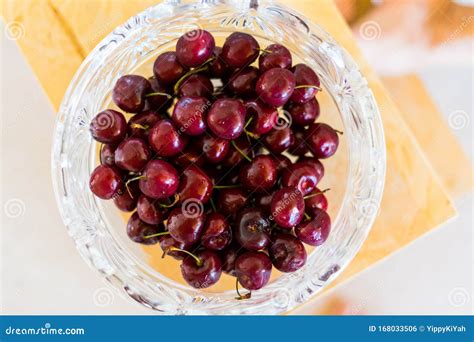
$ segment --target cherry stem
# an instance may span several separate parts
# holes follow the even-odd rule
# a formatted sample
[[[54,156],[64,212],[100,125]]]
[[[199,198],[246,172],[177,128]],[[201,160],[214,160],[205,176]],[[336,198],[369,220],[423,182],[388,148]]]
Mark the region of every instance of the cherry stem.
[[[251,162],[253,160],[247,156],[237,145],[233,139],[231,142],[234,147],[247,161]]]
[[[322,88],[318,86],[312,85],[298,85],[297,87],[296,85],[294,89],[310,88],[313,88],[319,90],[317,91],[322,91]]]
[[[210,203],[212,208],[214,212],[217,212],[217,210],[216,206],[212,197],[210,199]]]
[[[245,130],[250,124],[253,120],[253,116],[249,118],[246,123],[244,127]]]
[[[134,123],[129,126],[132,128],[137,128],[141,129],[146,130],[149,128],[148,125],[143,126],[143,125],[135,123]]]
[[[238,300],[242,300],[249,299],[251,298],[251,291],[243,295],[240,293],[239,288],[239,282],[237,278],[236,279],[236,291],[238,295],[239,296],[234,299]]]
[[[172,97],[171,95],[166,93],[160,92],[154,92],[152,93],[146,94],[145,97],[158,96],[165,96],[169,99],[173,98]]]
[[[131,198],[134,198],[131,192],[129,187],[129,183],[133,182],[134,181],[146,178],[145,176],[141,175],[142,176],[138,176],[130,179],[125,183],[125,186]]]
[[[194,74],[196,74],[202,71],[206,71],[208,68],[210,63],[214,61],[217,57],[212,57],[209,59],[200,66],[196,68],[190,70],[183,75],[176,83],[173,90],[175,94],[178,93],[180,87],[184,80],[190,76]]]
[[[237,188],[242,186],[239,184],[235,185],[216,185],[212,188],[217,189],[222,189]]]
[[[311,218],[305,211],[304,215],[306,220],[310,220]]]
[[[263,49],[259,49],[260,52],[271,54],[273,52]]]
[[[341,135],[345,134],[343,132],[338,130],[334,130],[335,132]]]
[[[179,195],[175,194],[174,197],[174,199],[172,203],[168,204],[159,203],[159,206],[163,208],[169,208],[174,206],[179,200]]]
[[[192,253],[183,249],[178,248],[173,246],[167,249],[167,252],[172,251],[177,251],[182,252],[194,258],[197,264],[197,266],[202,266],[203,263],[202,260]]]
[[[331,189],[329,188],[326,189],[321,191],[320,191],[316,193],[312,194],[309,195],[304,197],[304,199],[307,199],[318,195],[323,194]]]
[[[165,235],[169,235],[171,233],[167,232],[162,232],[158,233],[142,237],[145,239],[154,238],[152,237],[157,237]]]

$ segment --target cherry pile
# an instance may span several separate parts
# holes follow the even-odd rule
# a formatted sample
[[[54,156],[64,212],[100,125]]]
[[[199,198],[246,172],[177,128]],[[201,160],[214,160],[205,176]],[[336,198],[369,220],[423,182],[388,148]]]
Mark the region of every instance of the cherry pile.
[[[127,225],[127,235],[135,242],[148,245],[159,244],[164,254],[182,260],[181,271],[185,281],[195,288],[204,288],[215,284],[223,272],[236,277],[236,283],[249,290],[258,290],[267,284],[273,267],[282,272],[294,272],[305,264],[307,255],[304,245],[318,246],[326,242],[331,226],[326,196],[317,186],[324,174],[324,168],[320,160],[331,157],[336,151],[339,143],[338,132],[325,123],[315,122],[321,112],[315,96],[320,89],[320,80],[314,71],[305,64],[292,65],[292,55],[283,45],[273,44],[263,49],[251,35],[238,32],[229,35],[222,47],[216,47],[214,37],[206,30],[193,30],[183,35],[177,42],[175,51],[162,53],[153,64],[153,77],[147,78],[137,75],[126,75],[119,78],[112,92],[112,100],[127,115],[112,109],[103,110],[92,119],[90,129],[93,138],[101,144],[100,163],[90,176],[90,189],[99,198],[113,201],[120,210],[132,213]]]

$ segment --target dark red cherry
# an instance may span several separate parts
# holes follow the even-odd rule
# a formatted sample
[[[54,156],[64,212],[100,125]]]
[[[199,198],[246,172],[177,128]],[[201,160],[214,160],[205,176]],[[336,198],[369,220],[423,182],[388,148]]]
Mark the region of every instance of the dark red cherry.
[[[235,277],[236,276],[235,267],[235,262],[239,255],[243,252],[240,247],[235,245],[231,245],[231,246],[222,251],[221,255],[222,267],[222,271],[227,274]]]
[[[306,126],[312,124],[319,116],[320,112],[320,108],[319,103],[316,98],[314,98],[303,104],[301,104],[294,102],[290,102],[286,105],[286,109],[291,116],[293,125]]]
[[[278,127],[269,132],[269,133],[262,138],[266,148],[271,152],[275,154],[279,154],[283,152],[289,148],[292,144],[294,140],[292,130],[288,127]]]
[[[309,127],[307,131],[306,138],[307,144],[310,150],[313,154],[315,158],[322,159],[328,158],[332,156],[336,151],[338,147],[339,143],[339,139],[338,134],[333,128],[326,124],[322,123],[315,123]]]
[[[251,191],[260,192],[264,192],[271,189],[276,183],[277,179],[277,173],[276,166],[274,161],[271,156],[265,155],[257,155],[251,162],[247,164],[241,169],[240,173],[239,178],[241,182],[245,187]]]
[[[116,145],[108,144],[104,144],[101,146],[100,155],[100,160],[101,164],[109,166],[114,166],[115,164],[115,157],[114,157],[117,146]]]
[[[272,215],[276,223],[281,227],[290,229],[302,221],[304,214],[304,200],[303,196],[299,190],[295,188],[283,187],[274,194],[271,204],[271,209]]]
[[[148,132],[162,117],[157,111],[153,110],[146,110],[131,117],[128,122],[128,133],[130,137],[138,138],[142,139],[146,141],[148,140]]]
[[[302,156],[304,157],[299,157],[298,160],[299,163],[304,163],[308,164],[315,169],[319,179],[320,180],[323,178],[325,171],[323,164],[317,159],[312,157],[308,157]]]
[[[192,256],[186,256],[181,265],[182,276],[190,286],[200,289],[209,287],[217,283],[220,278],[222,271],[222,264],[218,254],[209,250],[204,250],[196,252],[196,256],[199,260],[199,264]]]
[[[275,126],[278,115],[278,111],[274,108],[265,104],[259,100],[253,100],[245,103],[247,110],[247,118],[253,118],[247,130],[248,131],[257,136],[263,135],[271,131]]]
[[[157,225],[162,222],[163,216],[159,205],[158,200],[153,199],[149,198],[144,195],[141,195],[138,200],[137,207],[137,212],[140,219],[146,223],[153,225]]]
[[[282,186],[286,187],[290,187],[297,188],[304,196],[308,194],[313,191],[320,180],[320,175],[317,169],[308,163],[302,162],[297,162],[297,163],[290,165],[287,169],[283,171],[282,176]]]
[[[184,80],[179,87],[179,91],[178,93],[180,97],[203,97],[207,98],[211,97],[214,91],[214,87],[212,83],[209,78],[203,75],[199,74],[193,74]]]
[[[298,238],[303,242],[309,245],[313,246],[317,246],[321,245],[326,241],[331,229],[331,221],[329,215],[325,211],[318,209],[313,209],[313,215],[314,215],[312,219],[304,222],[295,227],[295,233]]]
[[[158,56],[154,63],[153,70],[154,76],[161,82],[165,85],[171,85],[177,82],[186,72],[187,68],[181,64],[178,60],[175,52],[165,52]]]
[[[180,63],[190,68],[199,66],[208,60],[212,56],[215,45],[214,37],[207,31],[199,29],[195,29],[186,33],[179,38],[176,45],[176,55]]]
[[[198,143],[202,152],[207,160],[212,163],[218,163],[222,161],[226,156],[230,148],[230,144],[229,140],[224,139],[211,135],[206,135],[201,136]]]
[[[127,132],[127,123],[125,117],[121,113],[114,110],[108,109],[97,114],[92,120],[90,126],[90,131],[93,138],[98,141],[105,144],[117,144],[121,142],[125,137]]]
[[[278,68],[274,68],[263,73],[257,81],[256,88],[257,93],[262,100],[269,105],[275,107],[279,107],[284,105],[289,100],[293,93],[295,86],[295,77],[292,72],[286,69]]]
[[[255,38],[248,34],[240,32],[235,32],[228,36],[222,48],[221,57],[228,66],[235,69],[244,67],[249,65],[256,60],[259,54],[260,47],[258,43]]]
[[[244,97],[255,96],[255,91],[256,83],[260,75],[258,69],[254,67],[250,66],[238,70],[233,73],[230,77],[227,87],[232,92],[236,95]]]
[[[216,59],[210,63],[208,73],[211,77],[212,78],[221,78],[227,74],[229,70],[222,57],[221,58],[222,48],[220,47],[215,47],[214,50],[213,55]]]
[[[290,51],[285,47],[279,44],[272,44],[267,47],[263,51],[259,58],[259,67],[262,73],[273,68],[284,68],[286,69],[292,66],[292,59]]]
[[[136,209],[138,199],[141,193],[137,182],[133,182],[128,185],[127,189],[123,190],[121,194],[116,194],[113,198],[114,203],[119,210],[126,212],[130,212]]]
[[[162,160],[151,160],[145,168],[142,174],[143,178],[139,180],[139,185],[143,194],[154,199],[163,199],[174,195],[178,189],[179,181],[178,174],[175,168],[167,162]]]
[[[137,113],[144,109],[145,103],[145,95],[150,92],[151,86],[147,79],[138,75],[125,75],[118,79],[114,87],[112,94],[112,98],[115,104],[121,109],[129,113]]]
[[[269,255],[275,268],[282,272],[295,272],[306,264],[307,254],[305,248],[301,241],[297,238],[290,234],[283,233],[279,233],[272,237],[272,243],[269,249]]]
[[[291,101],[302,104],[307,102],[314,98],[320,86],[320,81],[318,77],[314,71],[308,66],[304,64],[297,64],[290,70],[294,73],[296,84],[296,88],[291,97]],[[298,86],[310,86],[308,87],[298,88]]]
[[[168,87],[161,81],[154,77],[150,77],[148,80],[151,86],[150,92],[146,97],[146,101],[149,108],[157,111],[164,112],[172,105],[173,101],[170,97],[164,94],[172,95],[172,90]],[[155,95],[149,95],[153,93],[159,93]]]
[[[202,134],[206,128],[206,123],[205,116],[211,104],[205,97],[181,97],[175,105],[173,112],[172,119],[181,132],[193,136]]]
[[[255,206],[256,206],[262,209],[265,213],[270,214],[271,212],[271,202],[273,197],[273,193],[262,193],[260,194],[256,194],[254,198],[255,198]]]
[[[230,243],[232,239],[232,232],[229,224],[224,216],[218,213],[211,213],[207,217],[203,233],[201,237],[201,244],[206,248],[213,250],[222,250],[227,247]]]
[[[270,243],[270,224],[265,215],[263,210],[259,208],[246,208],[240,213],[235,222],[235,235],[236,239],[241,246],[249,250],[261,250],[266,248]]]
[[[277,170],[278,173],[280,174],[292,164],[291,160],[287,157],[285,155],[280,154],[272,156],[275,162]]]
[[[183,151],[188,141],[187,137],[179,132],[175,126],[169,119],[163,119],[159,121],[150,129],[148,139],[150,145],[153,149],[159,156],[166,157],[174,156]]]
[[[135,242],[147,245],[156,244],[159,240],[158,236],[148,237],[156,234],[160,232],[159,226],[155,225],[151,225],[144,222],[139,218],[138,213],[135,212],[130,218],[127,224],[127,234],[131,240]]]
[[[201,212],[192,210],[192,208],[182,205],[172,210],[168,217],[167,228],[171,236],[176,240],[187,245],[192,245],[200,239],[205,223],[205,215]]]
[[[223,212],[228,215],[234,215],[244,207],[246,203],[247,199],[247,195],[242,189],[238,188],[231,188],[227,189],[223,189],[219,190],[218,203],[219,209]]]
[[[260,289],[267,284],[271,276],[272,264],[270,258],[266,254],[262,252],[248,251],[239,256],[235,262],[235,273],[240,284],[245,288],[249,290],[256,290]]]
[[[289,150],[290,153],[297,156],[303,156],[309,152],[309,148],[306,139],[306,130],[303,128],[297,127],[293,127],[292,132],[293,130],[293,142]]]
[[[128,138],[122,141],[115,151],[115,161],[116,165],[122,169],[133,172],[140,172],[151,158],[152,155],[148,145],[141,139],[131,137],[133,138]]]
[[[92,192],[97,196],[102,199],[106,199],[107,200],[112,198],[116,195],[122,194],[124,185],[121,178],[120,174],[113,168],[109,166],[103,165],[98,165],[92,173],[90,179],[89,185]]]
[[[252,147],[247,137],[243,135],[238,138],[239,139],[234,140],[235,145],[237,146],[242,153],[239,152],[235,147],[231,145],[226,157],[223,162],[223,165],[227,167],[233,167],[237,165],[244,160],[243,154],[250,156],[251,150],[252,152]]]
[[[194,165],[191,165],[183,171],[180,178],[180,182],[177,194],[178,194],[180,201],[183,202],[189,199],[192,199],[196,201],[200,201],[202,204],[207,203],[212,193],[213,187],[212,180],[198,167]]]
[[[191,146],[187,148],[177,156],[174,157],[174,163],[182,168],[186,168],[191,165],[202,166],[203,166],[205,161],[204,156],[203,156],[201,151],[194,147]]]
[[[207,118],[207,122],[210,129],[214,134],[223,139],[232,140],[240,136],[243,131],[245,123],[245,118],[246,110],[241,101],[234,99],[219,99],[214,102],[209,111]]]
[[[312,192],[305,197],[305,211],[311,216],[316,216],[319,210],[327,211],[328,207],[328,201],[326,197],[320,189],[316,188]]]
[[[169,234],[167,235],[163,235],[159,237],[159,240],[160,246],[162,250],[165,254],[170,256],[177,260],[182,260],[189,255],[184,252],[176,250],[175,251],[172,247],[182,250],[188,251],[192,251],[192,247],[188,246],[185,244],[179,242],[174,239]]]

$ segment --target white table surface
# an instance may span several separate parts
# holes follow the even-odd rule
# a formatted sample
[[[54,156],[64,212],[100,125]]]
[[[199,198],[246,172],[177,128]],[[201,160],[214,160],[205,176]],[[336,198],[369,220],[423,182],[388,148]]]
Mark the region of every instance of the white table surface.
[[[130,302],[108,287],[83,261],[77,252],[60,219],[53,194],[50,173],[50,153],[52,132],[55,114],[33,73],[15,43],[2,36],[1,41],[1,173],[2,226],[1,231],[1,279],[0,306],[2,314],[153,314],[150,311]],[[334,295],[349,302],[349,314],[470,314],[473,308],[473,195],[457,200],[460,215],[343,284],[336,287],[295,311],[295,313],[314,313]],[[469,122],[461,129],[455,131],[468,154],[473,156],[472,111],[473,78],[472,65],[458,68],[433,68],[423,71],[421,75],[440,108],[447,117],[457,109],[466,113]]]

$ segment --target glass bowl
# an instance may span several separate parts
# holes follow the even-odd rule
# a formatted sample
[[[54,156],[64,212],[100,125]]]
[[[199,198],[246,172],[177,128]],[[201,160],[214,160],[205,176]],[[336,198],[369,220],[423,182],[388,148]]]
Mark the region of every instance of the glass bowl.
[[[62,102],[56,121],[52,154],[52,177],[58,204],[63,220],[81,255],[111,283],[136,301],[163,314],[275,314],[285,312],[306,301],[337,277],[357,253],[372,226],[382,196],[385,173],[385,147],[382,123],[374,97],[353,59],[320,27],[290,9],[269,1],[202,0],[201,2],[185,3],[178,1],[163,2],[140,13],[112,32],[89,54],[75,75]],[[110,202],[101,201],[94,197],[88,187],[89,175],[97,164],[97,145],[91,138],[89,131],[90,120],[95,114],[111,105],[111,89],[119,76],[135,72],[141,73],[144,68],[150,73],[152,63],[158,54],[173,48],[179,35],[200,26],[213,33],[220,45],[226,36],[235,31],[248,32],[258,39],[262,47],[274,42],[282,43],[290,49],[296,61],[307,63],[319,74],[324,92],[335,115],[328,115],[344,132],[338,159],[326,167],[329,186],[338,189],[340,196],[330,211],[333,219],[332,231],[326,243],[310,252],[305,266],[296,272],[289,274],[281,274],[247,300],[235,300],[235,290],[198,290],[177,281],[170,275],[151,266],[144,251],[126,237],[124,220]],[[333,166],[338,177],[330,177]],[[327,107],[322,107],[322,119]]]

